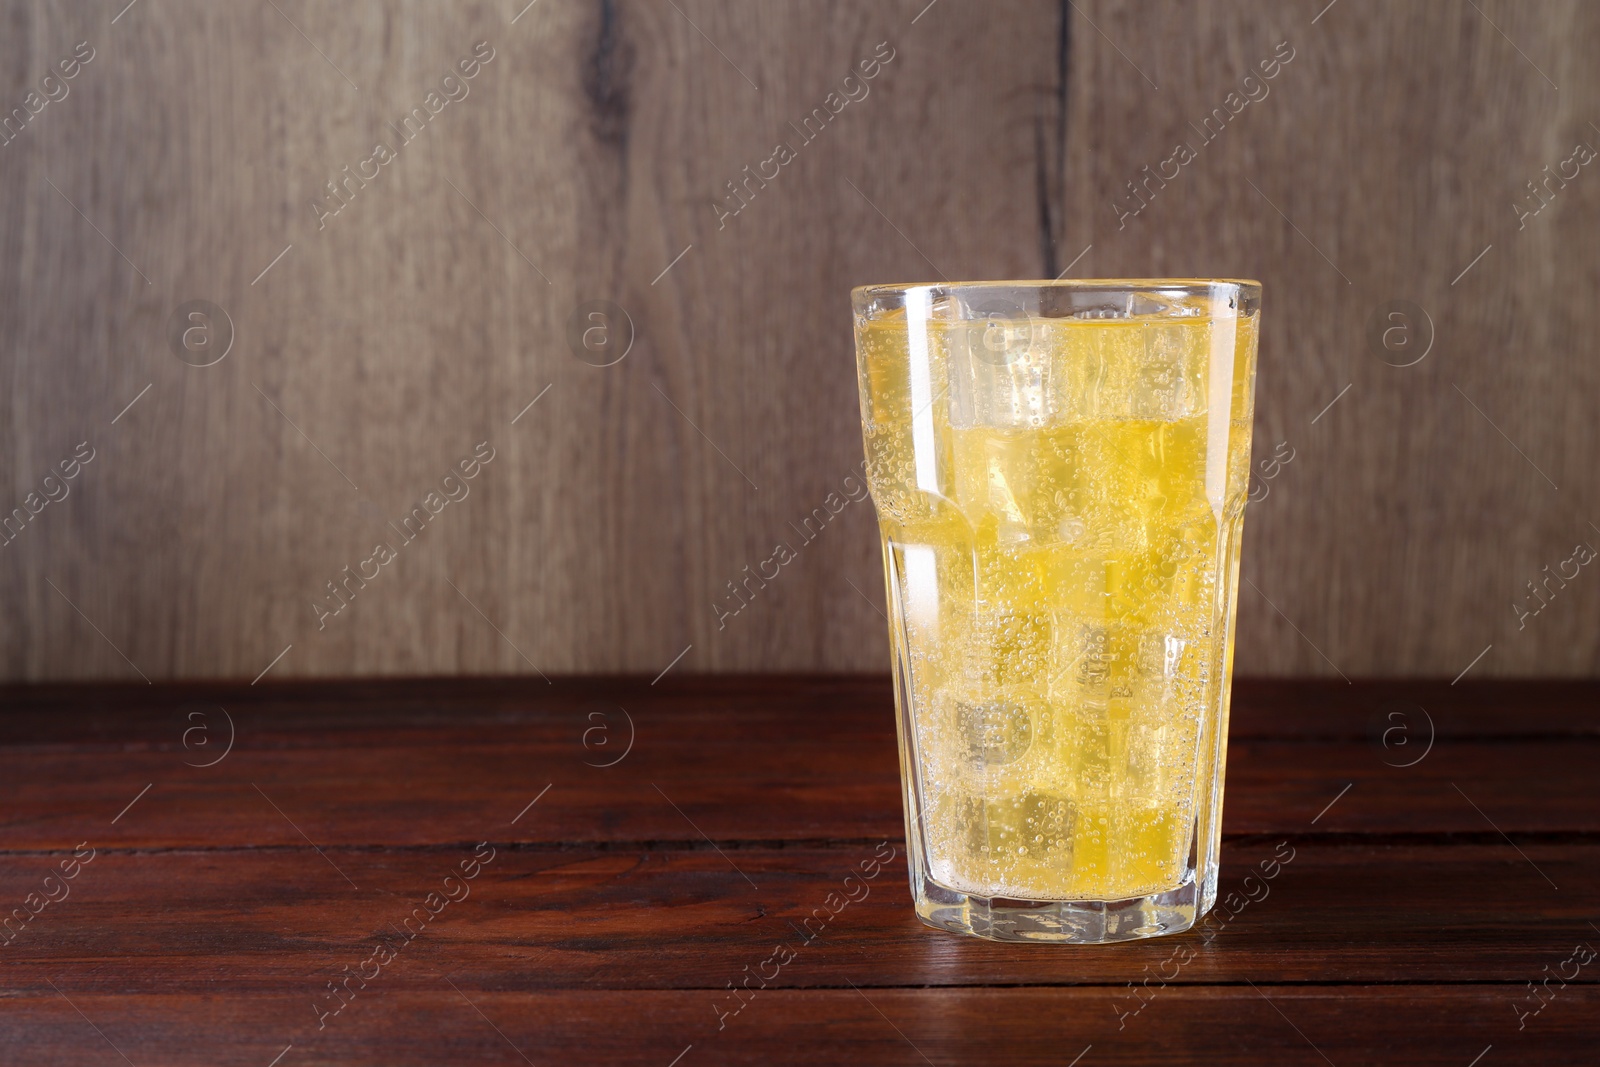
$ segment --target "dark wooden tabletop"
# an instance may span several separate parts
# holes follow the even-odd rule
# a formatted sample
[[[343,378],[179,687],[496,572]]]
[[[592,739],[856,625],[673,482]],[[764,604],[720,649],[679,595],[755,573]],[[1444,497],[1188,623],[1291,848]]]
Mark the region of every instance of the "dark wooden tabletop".
[[[576,1064],[1053,1064],[1437,1064],[1464,1067],[1600,1063],[1600,720],[1600,685],[1573,683],[1238,683],[1235,689],[1219,907],[1202,929],[1180,936],[1102,947],[998,945],[924,928],[909,907],[890,695],[886,679],[669,678],[652,687],[646,680],[423,681],[239,686],[48,687],[0,689],[0,914],[0,1063],[37,1065]]]

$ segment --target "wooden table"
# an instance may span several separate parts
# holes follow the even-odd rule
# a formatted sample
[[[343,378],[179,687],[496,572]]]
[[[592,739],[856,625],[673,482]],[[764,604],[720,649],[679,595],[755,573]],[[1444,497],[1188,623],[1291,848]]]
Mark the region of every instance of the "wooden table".
[[[1108,947],[1004,946],[925,929],[909,909],[889,688],[881,679],[687,678],[662,680],[449,681],[223,686],[56,687],[0,690],[0,907],[12,914],[0,953],[0,1063],[36,1065],[573,1064],[1121,1064],[1593,1064],[1600,1061],[1600,958],[1579,965],[1600,943],[1600,686],[1572,683],[1395,684],[1239,682],[1234,701],[1219,912],[1204,932]]]

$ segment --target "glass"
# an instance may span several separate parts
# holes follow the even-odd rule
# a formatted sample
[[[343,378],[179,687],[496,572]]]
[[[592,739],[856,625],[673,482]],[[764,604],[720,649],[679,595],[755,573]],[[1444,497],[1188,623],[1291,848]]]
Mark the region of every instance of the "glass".
[[[918,915],[931,926],[1002,941],[1109,942],[1185,931],[1214,904],[1242,513],[1247,495],[1260,284],[1220,280],[1118,280],[871,286],[852,291],[868,479],[882,533],[912,891]]]

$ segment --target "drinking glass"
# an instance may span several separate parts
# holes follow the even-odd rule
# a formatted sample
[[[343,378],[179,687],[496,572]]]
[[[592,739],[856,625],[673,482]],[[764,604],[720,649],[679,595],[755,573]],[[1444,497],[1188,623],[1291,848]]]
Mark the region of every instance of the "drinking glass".
[[[1234,280],[1078,280],[866,286],[852,291],[868,482],[881,521],[911,885],[917,914],[931,926],[997,940],[1101,943],[1188,930],[1215,902],[1240,538],[1249,467],[1260,292],[1257,282]]]

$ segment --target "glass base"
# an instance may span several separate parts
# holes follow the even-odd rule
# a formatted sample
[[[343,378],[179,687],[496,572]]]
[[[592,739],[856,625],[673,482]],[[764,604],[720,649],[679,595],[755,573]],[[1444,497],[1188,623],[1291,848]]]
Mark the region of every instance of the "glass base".
[[[1188,931],[1211,905],[1192,878],[1174,890],[1114,901],[1035,901],[996,897],[983,897],[954,890],[928,880],[916,887],[916,911],[921,920],[932,927],[1000,942],[1032,942],[1098,944],[1147,938]]]

